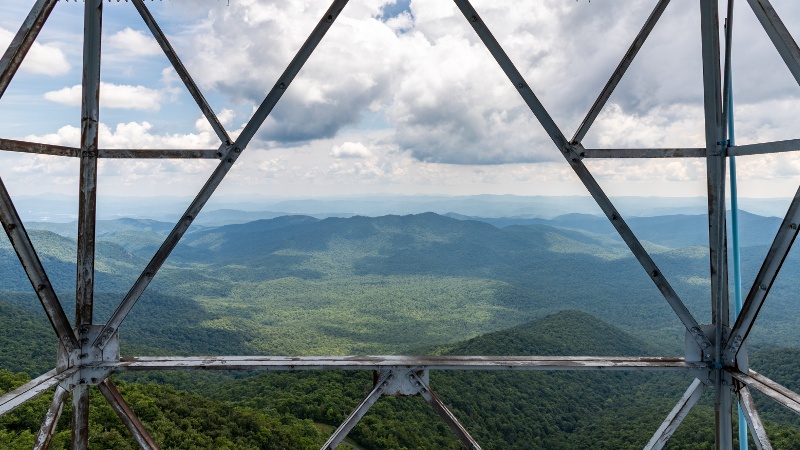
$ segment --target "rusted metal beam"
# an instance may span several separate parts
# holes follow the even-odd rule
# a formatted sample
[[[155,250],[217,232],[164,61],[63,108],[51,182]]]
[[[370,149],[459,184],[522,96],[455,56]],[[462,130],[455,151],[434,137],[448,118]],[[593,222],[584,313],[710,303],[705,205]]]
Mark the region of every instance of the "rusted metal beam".
[[[41,394],[74,374],[79,369],[75,368],[71,368],[61,372],[54,369],[42,375],[12,391],[0,396],[0,415],[6,414],[31,399]]]
[[[228,134],[216,115],[179,58],[177,54],[167,38],[142,0],[131,0],[156,40],[159,44],[181,79],[219,138],[222,143],[228,145],[232,142]]]
[[[747,0],[759,21],[781,56],[797,82],[800,84],[800,49],[792,36],[769,1],[770,0]]]
[[[3,96],[8,86],[26,55],[30,49],[58,0],[37,0],[20,28],[8,47],[0,60],[0,99]]]
[[[588,158],[698,158],[707,156],[705,148],[636,148],[626,149],[622,149],[583,149],[580,154],[581,157]]]
[[[209,149],[99,149],[97,158],[120,159],[132,158],[139,159],[222,159],[223,153],[215,149],[207,150]]]
[[[636,56],[665,9],[671,0],[659,0],[655,7],[640,31],[589,111],[571,140],[572,144],[581,142],[599,114]]]
[[[222,160],[188,208],[182,218],[175,226],[113,314],[98,337],[93,344],[102,348],[125,319],[144,291],[211,196],[227,174],[241,153],[247,146],[282,96],[349,0],[334,0],[305,42],[232,145],[220,147],[220,152],[224,154]]]
[[[800,415],[800,395],[785,387],[762,375],[750,369],[749,375],[738,371],[731,371],[731,376],[746,386],[755,389],[759,391],[773,400],[785,406],[794,412]]]
[[[377,382],[371,391],[345,420],[334,432],[321,448],[321,450],[333,450],[345,439],[347,435],[358,422],[375,403],[381,396],[384,388],[387,384],[387,377],[392,376],[389,372],[381,375]]]
[[[469,433],[455,416],[435,393],[418,375],[412,373],[410,375],[416,383],[419,390],[419,395],[423,397],[431,406],[434,410],[445,422],[450,429],[465,446],[467,448],[471,450],[481,450],[481,446],[478,443]]]
[[[742,345],[745,341],[774,282],[797,236],[800,225],[800,188],[798,188],[765,259],[745,300],[741,311],[728,337],[725,357],[727,361],[732,362]]]
[[[0,150],[26,153],[58,156],[77,157],[80,151],[78,148],[45,144],[5,139],[0,138]]]
[[[55,390],[54,396],[41,427],[33,446],[33,450],[46,450],[49,446],[51,440],[55,433],[56,427],[63,409],[63,406],[69,395],[70,392],[58,385]]]
[[[159,448],[152,437],[110,380],[107,379],[98,385],[99,390],[109,403],[114,411],[118,416],[129,431],[134,439],[140,446],[144,450],[158,450]]]
[[[758,413],[750,391],[746,386],[739,389],[739,403],[743,411],[746,422],[758,450],[772,450],[766,431]],[[741,423],[739,426],[743,426]]]
[[[639,241],[596,181],[582,162],[580,154],[583,150],[583,146],[570,144],[518,70],[468,0],[453,0],[456,4],[521,96],[584,185],[606,215],[634,255],[656,285],[681,321],[701,348],[708,348],[711,344],[688,309],[683,303]]]
[[[796,151],[800,150],[800,139],[794,139],[790,140],[753,144],[739,145],[728,147],[727,152],[728,156],[739,156],[754,155]]]
[[[81,120],[81,143],[79,185],[79,197],[76,278],[76,312],[75,327],[78,331],[79,336],[82,340],[93,321],[93,305],[94,295],[96,210],[98,151],[102,18],[103,0],[85,0],[84,17],[83,66]],[[78,385],[72,392],[72,450],[84,450],[88,447],[89,413],[89,385]]]
[[[695,379],[679,401],[669,414],[648,443],[644,448],[646,450],[659,450],[663,448],[681,423],[705,391],[706,387],[699,379]]]
[[[80,345],[65,313],[51,284],[44,268],[9,195],[9,194],[0,178],[0,221],[30,281],[59,340],[69,352],[79,349]]]
[[[93,307],[96,211],[98,138],[99,124],[99,102],[102,14],[103,0],[87,0],[85,3],[84,28],[83,67],[81,123],[80,177],[77,249],[76,306],[76,329],[92,323]]]
[[[431,370],[682,370],[707,369],[707,364],[700,362],[686,362],[683,358],[665,357],[609,357],[555,356],[369,356],[300,356],[296,357],[274,356],[210,356],[206,357],[122,357],[118,363],[104,363],[100,366],[115,370],[180,370],[191,369],[214,370],[377,370],[408,367],[421,367]]]

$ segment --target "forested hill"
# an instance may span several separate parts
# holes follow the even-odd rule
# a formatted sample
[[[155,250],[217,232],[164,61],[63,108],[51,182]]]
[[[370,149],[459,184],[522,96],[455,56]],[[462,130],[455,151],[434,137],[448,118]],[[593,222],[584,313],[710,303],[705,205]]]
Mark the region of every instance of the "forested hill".
[[[691,377],[676,372],[466,372],[432,372],[431,386],[485,449],[641,449],[691,381]],[[196,373],[146,375],[118,378],[119,389],[164,449],[296,449],[319,448],[335,427],[339,425],[372,386],[372,373],[331,371],[267,373],[242,379],[215,376],[216,381]],[[631,355],[651,353],[651,346],[628,334],[583,312],[565,311],[439,349],[446,354],[465,353],[507,355],[534,354],[576,354]],[[351,442],[363,449],[456,449],[461,447],[441,420],[420,397],[404,398],[381,398],[350,434]],[[0,448],[15,449],[29,448],[49,401],[46,394],[31,405],[0,419]],[[713,447],[713,409],[710,396],[697,405],[670,442],[668,449],[705,449]],[[136,448],[103,399],[94,398],[90,440],[95,448]],[[761,409],[776,448],[796,448],[800,443],[800,433],[790,418],[770,408]],[[69,410],[65,410],[52,449],[67,449]],[[27,377],[0,371],[0,394],[25,381]],[[178,388],[145,383],[149,376],[176,384]],[[783,376],[780,380],[795,386]]]
[[[123,326],[124,345],[159,353],[334,354],[402,353],[423,345],[437,346],[483,334],[566,309],[585,311],[642,339],[664,342],[669,352],[680,353],[683,347],[683,328],[655,286],[624,244],[601,229],[591,231],[595,218],[584,222],[563,217],[548,224],[516,224],[500,228],[488,223],[427,213],[418,215],[319,219],[307,216],[289,216],[219,227],[193,227],[156,277]],[[105,320],[143,269],[170,228],[169,224],[139,218],[98,222],[96,321]],[[702,247],[674,247],[643,241],[667,279],[701,323],[709,321],[708,252]],[[785,269],[778,278],[751,338],[753,345],[772,344],[800,345],[800,318],[782,313],[795,304],[794,292],[800,289],[800,272]],[[48,225],[51,231],[35,230],[31,223],[30,235],[68,312],[74,302],[75,242],[66,226]],[[0,303],[40,316],[40,307],[9,243],[0,239]],[[698,226],[697,216],[669,216],[669,225],[638,230],[673,241],[684,229],[689,236]],[[744,247],[742,259],[745,287],[755,276],[768,245]],[[785,267],[798,264],[797,251],[791,253]],[[163,315],[164,307],[175,314]]]

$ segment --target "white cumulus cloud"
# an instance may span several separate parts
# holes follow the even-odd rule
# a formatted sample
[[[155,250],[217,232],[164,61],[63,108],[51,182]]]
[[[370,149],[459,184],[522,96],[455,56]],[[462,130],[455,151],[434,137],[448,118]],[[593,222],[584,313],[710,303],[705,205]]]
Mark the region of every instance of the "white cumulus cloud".
[[[106,42],[115,50],[120,52],[125,55],[131,56],[149,56],[161,54],[162,50],[156,41],[149,35],[137,30],[126,27],[126,28],[108,37]]]
[[[69,72],[71,67],[64,53],[57,45],[49,43],[43,44],[38,42],[34,42],[20,67],[20,70],[32,73],[54,76],[64,75]],[[0,27],[0,48],[3,52],[7,48],[13,39],[14,33]]]
[[[368,158],[374,155],[372,153],[365,145],[359,142],[345,142],[339,145],[334,145],[331,150],[330,155],[336,158]]]
[[[103,107],[120,109],[159,110],[166,95],[163,91],[151,89],[143,86],[123,85],[101,82],[100,87],[100,101]],[[82,92],[80,84],[58,90],[45,93],[44,98],[49,101],[72,106],[80,105]]]

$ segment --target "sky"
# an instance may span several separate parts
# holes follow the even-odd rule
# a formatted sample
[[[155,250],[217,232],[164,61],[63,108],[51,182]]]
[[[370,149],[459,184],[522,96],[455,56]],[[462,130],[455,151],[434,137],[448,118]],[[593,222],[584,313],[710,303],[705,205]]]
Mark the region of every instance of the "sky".
[[[455,5],[447,0],[351,0],[219,189],[219,195],[239,196],[316,197],[380,194],[446,194],[587,195],[584,188]],[[330,4],[325,0],[161,0],[146,3],[230,134],[237,135]],[[472,3],[566,136],[571,137],[657,1],[545,0],[538,1],[476,0]],[[587,148],[663,147],[704,147],[699,2],[676,0],[672,2],[583,142]],[[219,142],[131,3],[117,0],[104,3],[100,148],[218,148]],[[83,2],[60,1],[0,103],[0,137],[71,146],[79,146]],[[741,144],[800,138],[800,89],[745,2],[737,1],[734,19],[733,67],[736,143]],[[586,160],[586,164],[610,196],[705,196],[705,160]],[[132,196],[192,196],[207,181],[216,161],[105,160],[100,163],[99,195]],[[0,156],[0,175],[12,195],[77,192],[78,160],[5,153]],[[800,183],[800,156],[793,153],[737,158],[741,197],[791,197]],[[18,0],[0,3],[0,46],[6,47],[34,2]],[[793,35],[800,38],[800,1],[772,0]]]

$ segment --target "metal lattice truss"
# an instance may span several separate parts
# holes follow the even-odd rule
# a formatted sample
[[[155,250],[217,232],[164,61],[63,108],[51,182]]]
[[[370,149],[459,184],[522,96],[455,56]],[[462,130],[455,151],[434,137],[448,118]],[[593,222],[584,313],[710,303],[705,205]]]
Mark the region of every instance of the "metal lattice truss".
[[[569,164],[633,253],[687,330],[687,349],[685,358],[597,357],[499,357],[472,356],[432,357],[391,356],[381,357],[119,357],[118,330],[153,278],[339,15],[349,0],[334,0],[235,141],[230,138],[142,0],[132,2],[221,141],[216,150],[104,150],[98,146],[98,126],[102,0],[85,0],[81,147],[75,148],[0,139],[1,150],[78,158],[80,162],[80,191],[75,324],[69,322],[9,195],[0,180],[0,220],[59,339],[58,367],[0,398],[0,416],[55,386],[53,399],[34,448],[47,448],[64,404],[72,393],[72,447],[77,450],[88,447],[89,388],[96,385],[144,450],[158,447],[109,379],[110,374],[122,371],[195,369],[216,370],[367,370],[377,372],[375,387],[322,448],[334,449],[381,395],[422,395],[468,448],[481,448],[429,387],[429,370],[684,370],[697,377],[645,448],[661,449],[706,388],[714,389],[717,449],[732,448],[732,399],[737,396],[758,449],[771,448],[752,400],[750,389],[757,390],[800,414],[800,395],[749,369],[743,347],[797,234],[800,220],[800,188],[796,194],[734,325],[729,324],[725,173],[727,157],[800,150],[800,139],[739,146],[729,146],[727,120],[730,83],[720,70],[721,63],[729,74],[733,0],[728,1],[725,55],[720,54],[718,0],[700,0],[706,147],[698,148],[589,149],[580,144],[670,1],[659,1],[571,140],[565,137],[468,0],[453,0]],[[706,158],[707,173],[712,324],[700,326],[583,163],[584,158]],[[92,323],[93,303],[97,168],[98,158],[218,158],[218,166],[105,325]],[[0,62],[0,93],[1,97],[58,0],[37,0]],[[800,49],[768,0],[746,0],[796,80],[800,83]]]

